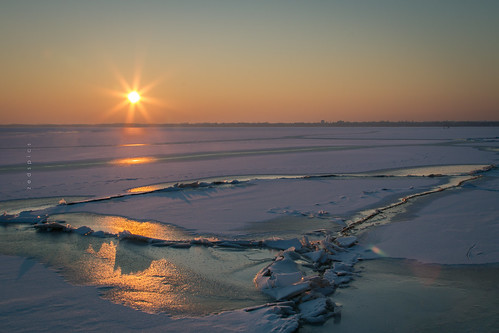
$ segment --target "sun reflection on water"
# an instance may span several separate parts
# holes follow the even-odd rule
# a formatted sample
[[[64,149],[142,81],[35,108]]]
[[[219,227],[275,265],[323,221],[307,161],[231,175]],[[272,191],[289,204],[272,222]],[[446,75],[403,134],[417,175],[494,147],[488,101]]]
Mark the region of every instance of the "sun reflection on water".
[[[123,144],[119,146],[124,147],[135,147],[146,146],[150,144],[138,143],[132,143],[130,144]]]
[[[189,239],[192,237],[188,232],[178,227],[169,224],[150,221],[143,222],[119,216],[93,214],[87,213],[70,213],[68,214],[62,214],[52,215],[52,218],[56,220],[63,220],[67,223],[76,228],[84,226],[88,226],[95,231],[101,231],[113,234],[118,234],[126,230],[133,234],[153,238],[168,240],[179,241]]]
[[[183,282],[182,273],[178,267],[165,259],[152,260],[144,270],[126,273],[126,268],[117,264],[119,260],[119,243],[111,242],[102,244],[100,249],[96,251],[91,243],[87,249],[85,258],[81,261],[83,277],[88,283],[99,286],[112,286],[113,288],[104,292],[104,297],[133,308],[152,313],[162,312],[167,309],[178,311],[188,310],[190,306],[186,301],[181,291],[191,288]]]
[[[98,287],[102,297],[119,304],[150,313],[167,312],[170,316],[203,315],[217,312],[262,304],[268,301],[267,297],[256,290],[253,285],[253,277],[267,262],[261,260],[269,257],[269,250],[253,249],[232,251],[224,248],[198,247],[183,249],[150,246],[118,239],[84,236],[74,233],[55,233],[38,232],[31,228],[20,229],[16,226],[8,226],[0,229],[0,253],[30,257],[58,270],[67,281],[80,285],[92,285]],[[147,228],[140,230],[136,228],[140,222],[118,217],[84,213],[58,214],[74,227],[78,225],[89,225],[95,230],[103,230],[106,223],[116,228],[121,225],[138,233],[148,234],[157,230],[154,222],[150,222]],[[164,225],[163,236],[172,230],[171,239],[181,235],[183,230],[175,230],[174,226]]]
[[[168,240],[177,239],[179,235],[165,226],[158,223],[144,222],[140,222],[121,217],[115,216],[109,216],[106,218],[101,218],[101,226],[105,228],[109,232],[116,234],[126,230],[133,234],[148,237],[155,238],[159,238]]]
[[[132,158],[127,158],[117,159],[110,161],[110,164],[117,165],[130,165],[141,164],[152,163],[156,161],[157,161],[157,159],[153,157],[130,157]]]

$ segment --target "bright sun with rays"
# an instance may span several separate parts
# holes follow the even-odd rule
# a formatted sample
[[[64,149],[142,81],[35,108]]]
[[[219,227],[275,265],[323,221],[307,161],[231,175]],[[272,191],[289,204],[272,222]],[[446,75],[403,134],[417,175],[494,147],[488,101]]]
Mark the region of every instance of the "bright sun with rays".
[[[131,91],[127,96],[129,101],[133,104],[137,103],[140,99],[141,98],[138,92],[136,91]]]
[[[128,110],[125,114],[125,123],[128,124],[138,122],[145,122],[150,123],[153,121],[150,116],[146,106],[154,106],[162,108],[168,106],[162,100],[152,97],[149,93],[151,89],[158,85],[163,79],[159,78],[145,85],[140,85],[140,67],[137,69],[132,82],[127,82],[118,70],[114,68],[115,75],[122,89],[120,90],[114,90],[103,88],[104,92],[120,99],[120,102],[106,112],[103,116],[103,118],[107,118],[112,117],[114,113],[119,113],[124,110]]]

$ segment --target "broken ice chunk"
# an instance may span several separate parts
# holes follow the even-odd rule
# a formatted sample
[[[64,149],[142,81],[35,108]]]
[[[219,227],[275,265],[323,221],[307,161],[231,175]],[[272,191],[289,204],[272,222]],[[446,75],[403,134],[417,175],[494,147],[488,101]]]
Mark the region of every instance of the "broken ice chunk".
[[[73,230],[73,232],[74,232],[81,235],[88,235],[94,232],[93,231],[93,230],[87,226],[83,226]]]
[[[351,275],[339,275],[331,269],[326,269],[323,275],[323,278],[328,281],[331,285],[338,285],[350,282],[353,279]]]
[[[302,244],[301,243],[297,238],[292,238],[294,239],[286,240],[278,239],[266,240],[262,243],[267,247],[281,250],[285,250],[291,247],[293,247],[297,250],[301,249],[302,248]]]
[[[350,272],[353,270],[353,266],[351,265],[346,264],[342,262],[335,262],[333,265],[333,271],[338,273],[339,272]]]
[[[34,225],[34,228],[38,230],[45,231],[57,231],[70,232],[72,231],[72,227],[68,224],[64,224],[57,222],[49,222],[47,223],[39,223]]]
[[[335,240],[336,244],[342,247],[350,247],[356,243],[357,239],[355,236],[345,236],[347,237],[342,237],[338,238]]]
[[[311,260],[312,262],[317,263],[322,263],[327,257],[324,251],[323,250],[320,250],[316,251],[303,254],[303,256],[304,256]]]
[[[263,289],[263,293],[264,292],[272,297],[277,300],[289,299],[290,298],[300,294],[310,289],[310,287],[309,283],[303,282],[305,283],[301,283],[279,288]]]
[[[273,284],[274,287],[283,287],[295,284],[302,281],[303,276],[301,272],[297,271],[297,272],[290,273],[286,273],[274,274],[273,277],[274,277]]]
[[[301,319],[307,322],[317,324],[322,323],[326,321],[328,317],[332,316],[334,313],[329,311],[329,308],[332,307],[329,300],[325,297],[321,297],[302,303],[298,306],[301,314]]]

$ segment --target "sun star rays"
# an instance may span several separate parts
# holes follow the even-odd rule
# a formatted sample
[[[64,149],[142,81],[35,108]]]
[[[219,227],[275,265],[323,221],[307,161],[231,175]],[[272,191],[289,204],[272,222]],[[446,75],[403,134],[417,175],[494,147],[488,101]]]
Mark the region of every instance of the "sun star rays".
[[[108,110],[103,116],[108,119],[121,111],[126,110],[125,121],[126,124],[144,121],[148,123],[154,122],[149,112],[145,107],[148,106],[164,107],[165,103],[161,100],[147,94],[161,82],[161,77],[142,86],[141,83],[141,69],[136,70],[135,74],[130,84],[118,70],[114,69],[115,76],[121,88],[120,90],[105,89],[108,94],[112,96],[120,99],[120,101]]]

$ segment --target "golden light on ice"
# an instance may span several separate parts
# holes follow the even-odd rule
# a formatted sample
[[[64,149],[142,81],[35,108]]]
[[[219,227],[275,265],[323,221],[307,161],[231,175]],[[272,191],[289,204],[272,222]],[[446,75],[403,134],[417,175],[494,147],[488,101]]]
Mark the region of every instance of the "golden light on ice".
[[[129,101],[133,104],[137,103],[140,99],[140,96],[137,91],[133,91],[129,93],[128,96],[127,95]]]
[[[148,163],[152,163],[156,161],[156,158],[152,157],[133,157],[129,158],[126,158],[118,159],[110,161],[110,164],[127,165],[144,164]]]

